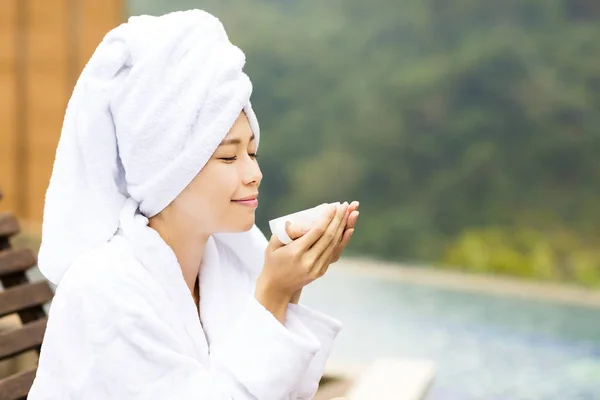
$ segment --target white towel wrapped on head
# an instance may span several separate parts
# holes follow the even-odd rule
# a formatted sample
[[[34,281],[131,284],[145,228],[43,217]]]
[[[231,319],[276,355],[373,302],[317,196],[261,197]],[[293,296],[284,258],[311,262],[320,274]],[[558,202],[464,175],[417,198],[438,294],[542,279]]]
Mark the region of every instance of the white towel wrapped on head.
[[[242,70],[246,59],[243,52],[230,43],[220,22],[208,13],[194,10],[169,14],[160,18],[148,16],[134,17],[107,35],[86,66],[76,86],[68,106],[45,203],[42,243],[39,258],[39,267],[50,280],[57,284],[71,262],[80,254],[110,239],[118,229],[118,217],[125,200],[130,197],[137,201],[142,214],[152,217],[169,204],[194,178],[226,135],[241,111],[245,111],[258,141],[259,128],[249,100],[252,89],[251,82]]]

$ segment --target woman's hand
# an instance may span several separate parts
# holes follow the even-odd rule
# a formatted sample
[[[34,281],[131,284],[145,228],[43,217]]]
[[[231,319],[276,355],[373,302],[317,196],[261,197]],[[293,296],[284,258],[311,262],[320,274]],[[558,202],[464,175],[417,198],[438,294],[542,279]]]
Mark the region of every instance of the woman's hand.
[[[359,213],[358,209],[359,205],[359,201],[353,201],[349,206],[347,212],[348,216],[346,225],[343,236],[341,242],[337,246],[334,252],[332,258],[331,263],[337,262],[350,240],[354,232],[357,220]]]
[[[346,212],[347,220],[341,241],[337,245],[333,252],[330,264],[332,264],[338,261],[343,251],[346,247],[352,236],[353,235],[359,213],[358,209],[359,205],[359,201],[353,201],[349,206]],[[289,237],[293,240],[295,240],[301,237],[309,231],[288,223],[286,226],[286,231]],[[301,295],[302,289],[299,289],[291,298],[290,303],[298,304]]]
[[[332,256],[331,264],[338,261],[342,253],[348,244],[354,232],[359,213],[358,209],[359,205],[359,201],[354,201],[347,207],[347,220],[344,232],[341,240],[337,245]],[[288,223],[286,226],[286,231],[290,239],[295,240],[301,237],[309,231],[298,227]]]
[[[256,294],[257,300],[282,322],[285,318],[285,311],[293,295],[303,287],[324,275],[331,262],[332,256],[337,244],[341,242],[346,225],[348,204],[345,203],[339,206],[332,206],[311,229],[299,238],[285,246],[274,234],[271,238],[265,252],[265,265],[257,281]]]

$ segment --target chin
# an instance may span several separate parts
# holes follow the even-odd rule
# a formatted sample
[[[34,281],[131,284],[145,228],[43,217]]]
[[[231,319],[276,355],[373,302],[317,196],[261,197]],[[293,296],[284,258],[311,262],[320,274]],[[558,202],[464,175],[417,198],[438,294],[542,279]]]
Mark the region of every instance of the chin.
[[[255,223],[254,217],[253,219],[249,220],[245,223],[236,224],[236,226],[235,226],[230,227],[230,229],[226,230],[231,233],[239,233],[246,232],[250,230],[251,230]]]
[[[254,217],[250,222],[243,226],[241,232],[246,232],[250,230],[251,230],[255,223]]]

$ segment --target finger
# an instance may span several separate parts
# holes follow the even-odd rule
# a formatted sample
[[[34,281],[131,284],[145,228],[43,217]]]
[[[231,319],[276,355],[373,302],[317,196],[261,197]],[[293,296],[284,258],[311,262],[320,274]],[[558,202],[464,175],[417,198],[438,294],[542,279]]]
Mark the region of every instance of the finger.
[[[295,242],[295,245],[299,246],[302,250],[306,250],[312,247],[322,236],[326,231],[327,227],[329,226],[336,214],[337,207],[334,205],[330,205],[318,221],[308,232]]]
[[[354,212],[352,211],[357,211],[359,207],[360,203],[357,201],[353,201],[349,206],[350,213]]]
[[[346,226],[346,230],[354,228],[356,224],[359,213],[358,211],[354,211],[350,213],[348,219]]]
[[[340,247],[338,246],[335,247],[331,246],[325,250],[319,257],[315,263],[315,267],[318,268],[317,275],[318,277],[322,277],[327,271],[330,265],[337,261],[341,253],[341,249],[338,254],[337,249]],[[351,234],[347,235],[351,237]],[[335,248],[335,254],[333,253]]]
[[[321,255],[316,254],[312,256],[317,258],[313,264],[313,268],[317,270],[317,274],[319,277],[323,275],[328,267],[328,266],[332,261],[336,251],[341,242],[342,241],[349,214],[348,205],[346,201],[342,206],[345,206],[346,210],[343,215],[342,220],[339,224],[334,237],[330,244],[329,244]]]
[[[340,224],[337,231],[336,230],[335,238],[329,246],[324,250],[324,254],[319,257],[317,262],[315,266],[317,268],[327,268],[330,263],[332,263],[338,252],[338,248],[339,248],[342,242],[346,224],[345,221],[348,217],[348,213],[346,211],[344,219]],[[322,276],[322,273],[319,273],[319,276]]]
[[[335,216],[327,228],[325,232],[316,242],[313,246],[310,251],[314,259],[318,259],[323,252],[330,246],[337,244],[333,241],[337,239],[337,232],[344,220],[346,213],[347,207],[347,203],[342,204],[344,205],[339,206]]]
[[[284,242],[283,244],[276,235],[272,235],[267,245],[267,249],[268,249],[272,251],[284,246]]]
[[[346,230],[348,218],[349,217],[348,208],[346,207],[343,218],[336,232],[334,243],[338,246],[341,241],[345,230]]]
[[[348,244],[353,235],[354,231],[354,229],[349,229],[344,232],[344,235],[340,244],[340,246],[338,246],[339,250],[338,258],[344,250]]]
[[[343,210],[343,214],[342,212],[341,220],[336,230],[335,231],[335,235],[333,241],[332,239],[332,244],[338,245],[341,240],[347,223],[348,215],[349,217],[348,208],[349,207],[347,202],[342,203]]]
[[[354,229],[346,229],[344,232],[342,239],[340,243],[337,247],[332,257],[332,263],[338,261],[342,253],[346,247],[350,240],[354,232]]]
[[[288,221],[285,226],[286,233],[287,233],[290,239],[295,240],[301,237],[308,232],[308,229],[302,227],[294,224]]]

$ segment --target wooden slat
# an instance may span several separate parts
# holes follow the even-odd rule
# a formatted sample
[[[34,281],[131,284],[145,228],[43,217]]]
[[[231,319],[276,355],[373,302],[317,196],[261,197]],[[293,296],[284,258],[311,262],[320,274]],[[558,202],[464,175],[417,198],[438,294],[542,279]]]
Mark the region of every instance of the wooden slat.
[[[15,400],[25,398],[30,390],[36,375],[36,369],[29,369],[31,370],[24,371],[4,379],[0,380],[0,400]]]
[[[16,234],[20,231],[19,225],[15,217],[10,213],[0,213],[0,236],[5,237],[12,236]]]
[[[47,282],[43,281],[40,282],[13,287],[0,292],[0,317],[25,309],[44,304],[52,299],[53,293]]]
[[[0,277],[19,272],[25,271],[35,265],[37,261],[35,256],[30,249],[14,250],[6,250],[0,251]]]
[[[46,317],[46,313],[44,307],[40,305],[41,306],[35,306],[28,308],[19,310],[17,313],[22,323],[26,324]],[[17,286],[28,284],[29,280],[24,272],[18,272],[13,274],[0,277],[0,280],[5,289],[11,288]]]
[[[36,258],[30,250],[26,249],[15,251],[10,248],[10,246],[6,246],[0,252],[0,281],[5,290],[15,287],[28,284],[29,281],[25,272],[32,266],[36,264]],[[17,311],[22,323],[25,324],[35,321],[46,316],[45,310],[42,305],[23,308]]]
[[[0,360],[8,358],[29,350],[39,347],[42,343],[47,321],[47,317],[34,322],[28,323],[21,328],[5,332],[0,334]]]
[[[5,237],[0,236],[0,251],[3,251],[11,248],[9,239]]]

